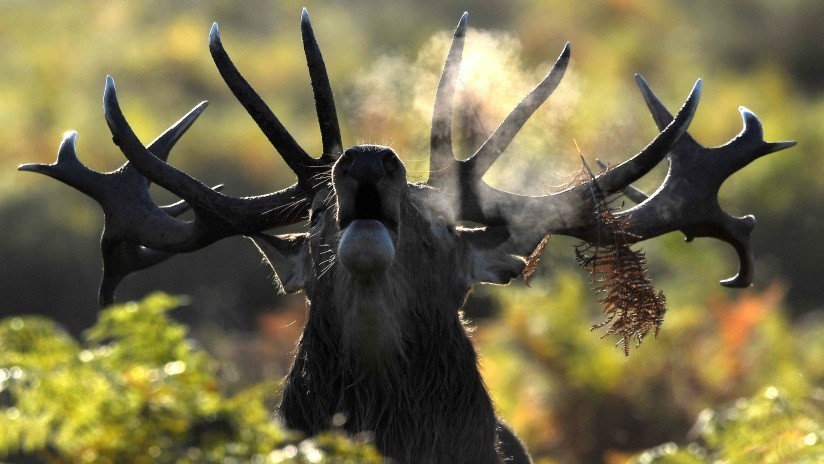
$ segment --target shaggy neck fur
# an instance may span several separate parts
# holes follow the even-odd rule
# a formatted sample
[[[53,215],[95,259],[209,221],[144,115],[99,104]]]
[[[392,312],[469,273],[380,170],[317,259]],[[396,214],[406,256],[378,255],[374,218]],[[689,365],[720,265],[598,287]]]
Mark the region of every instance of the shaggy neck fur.
[[[372,288],[359,288],[346,278],[345,271],[339,268],[322,276],[307,289],[310,311],[294,364],[286,380],[280,411],[287,426],[310,435],[339,426],[350,434],[373,434],[375,444],[384,455],[400,463],[499,463],[494,410],[478,370],[477,357],[458,311],[466,295],[467,285],[422,270],[436,269],[437,245],[422,238],[425,234],[403,233],[397,248],[397,262],[417,263],[414,269],[405,269],[399,264],[393,265],[384,281]],[[406,272],[416,272],[413,279]]]
[[[405,285],[394,275],[385,275],[369,283],[358,283],[347,273],[338,268],[334,299],[341,311],[337,312],[340,319],[341,342],[342,354],[349,357],[347,364],[360,367],[367,371],[388,368],[399,358],[404,358],[408,340],[403,328],[408,327],[410,311],[407,302],[402,297]]]

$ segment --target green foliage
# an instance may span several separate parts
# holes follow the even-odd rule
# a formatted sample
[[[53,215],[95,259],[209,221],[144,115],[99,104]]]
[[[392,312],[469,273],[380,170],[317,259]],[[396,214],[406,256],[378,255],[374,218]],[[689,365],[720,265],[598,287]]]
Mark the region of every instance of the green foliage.
[[[700,413],[697,425],[698,437],[694,442],[682,447],[669,443],[643,453],[632,464],[696,464],[721,462],[763,464],[771,463],[795,464],[824,462],[824,390],[818,390],[816,396],[806,401],[792,398],[774,387],[769,387],[762,393],[749,399],[740,399],[731,407],[717,411],[708,409]]]
[[[330,434],[309,441],[283,430],[271,416],[272,403],[278,392],[277,382],[267,382],[227,398],[219,389],[219,370],[216,361],[187,337],[186,328],[168,319],[166,312],[178,306],[180,300],[156,293],[141,302],[112,307],[102,312],[97,324],[86,332],[82,343],[77,343],[52,322],[41,318],[17,317],[0,321],[0,418],[0,457],[20,453],[54,463],[98,462],[102,463],[279,462],[307,463],[380,462],[378,455],[368,446],[351,444],[341,436]]]

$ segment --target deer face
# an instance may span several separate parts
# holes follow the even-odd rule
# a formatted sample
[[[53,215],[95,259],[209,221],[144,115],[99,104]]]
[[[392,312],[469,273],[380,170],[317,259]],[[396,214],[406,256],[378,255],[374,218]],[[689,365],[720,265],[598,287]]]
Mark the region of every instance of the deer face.
[[[495,263],[498,272],[488,268],[489,252],[505,238],[506,230],[457,228],[444,193],[420,185],[407,183],[405,166],[391,148],[371,145],[359,145],[346,150],[332,168],[331,189],[321,190],[314,198],[310,216],[310,233],[306,235],[306,245],[298,253],[307,253],[311,263],[305,268],[311,271],[299,278],[305,282],[316,281],[326,273],[341,274],[357,289],[369,289],[384,284],[397,273],[419,271],[441,277],[447,274],[453,277],[442,281],[460,280],[466,283],[465,291],[476,281],[503,283],[516,275],[524,265],[522,260],[514,260],[510,269]],[[434,268],[420,268],[422,256],[438,266]],[[316,255],[323,260],[310,259]]]
[[[370,360],[380,354],[403,352],[410,318],[420,316],[426,319],[425,311],[432,311],[431,317],[454,316],[475,281],[505,283],[523,271],[524,259],[504,253],[496,248],[508,237],[504,228],[469,229],[456,226],[445,194],[429,187],[407,183],[405,166],[390,147],[361,145],[347,149],[331,169],[330,188],[321,190],[314,198],[310,214],[310,231],[304,234],[254,239],[266,256],[287,292],[305,288],[309,301],[324,300],[326,304],[312,304],[313,311],[332,311],[331,318],[342,328],[343,342]]]

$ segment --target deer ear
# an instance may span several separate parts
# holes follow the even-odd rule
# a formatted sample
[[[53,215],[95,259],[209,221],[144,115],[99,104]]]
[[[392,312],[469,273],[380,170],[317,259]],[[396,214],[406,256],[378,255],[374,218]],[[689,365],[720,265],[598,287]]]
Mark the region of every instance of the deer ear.
[[[508,249],[507,243],[510,233],[505,227],[487,227],[485,228],[460,230],[461,236],[465,241],[469,257],[470,281],[474,283],[506,284],[521,274],[525,270],[526,262],[523,257],[511,254]]]
[[[281,292],[288,293],[294,293],[303,289],[306,281],[306,260],[308,256],[308,250],[307,243],[308,233],[300,233],[275,236],[260,233],[249,237],[255,244],[275,273],[276,284]]]

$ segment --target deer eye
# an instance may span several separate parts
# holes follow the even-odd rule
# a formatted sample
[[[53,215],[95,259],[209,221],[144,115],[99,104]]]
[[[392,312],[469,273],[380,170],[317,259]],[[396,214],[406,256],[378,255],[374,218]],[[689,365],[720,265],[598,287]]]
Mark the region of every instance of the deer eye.
[[[323,189],[314,196],[310,210],[310,227],[314,227],[320,220],[323,216],[329,203],[331,192],[327,189]]]
[[[434,217],[433,224],[436,228],[452,236],[456,235],[456,226],[454,222],[450,221],[449,217],[444,215],[439,214]]]
[[[310,227],[313,228],[317,225],[322,218],[325,212],[325,210],[315,210],[311,212],[310,219]]]

